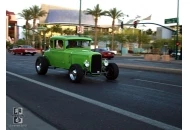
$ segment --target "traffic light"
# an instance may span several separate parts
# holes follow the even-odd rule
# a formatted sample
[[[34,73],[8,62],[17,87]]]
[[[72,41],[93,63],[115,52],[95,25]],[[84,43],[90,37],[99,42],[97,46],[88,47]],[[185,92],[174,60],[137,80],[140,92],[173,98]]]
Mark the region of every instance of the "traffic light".
[[[182,25],[180,25],[179,28],[179,32],[182,36]]]
[[[137,21],[134,21],[134,28],[138,27],[137,26]]]
[[[123,20],[121,23],[121,27],[123,30]]]

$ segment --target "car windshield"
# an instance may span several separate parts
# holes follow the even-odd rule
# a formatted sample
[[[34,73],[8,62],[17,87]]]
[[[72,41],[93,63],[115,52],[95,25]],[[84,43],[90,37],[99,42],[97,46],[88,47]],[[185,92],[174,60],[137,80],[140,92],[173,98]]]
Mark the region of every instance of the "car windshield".
[[[66,41],[66,48],[90,48],[90,41],[88,40],[70,40]]]
[[[33,47],[28,45],[24,45],[21,47],[26,48],[31,48],[32,50]]]
[[[105,51],[109,51],[107,49],[103,48],[99,49],[95,49],[95,51],[101,52]]]

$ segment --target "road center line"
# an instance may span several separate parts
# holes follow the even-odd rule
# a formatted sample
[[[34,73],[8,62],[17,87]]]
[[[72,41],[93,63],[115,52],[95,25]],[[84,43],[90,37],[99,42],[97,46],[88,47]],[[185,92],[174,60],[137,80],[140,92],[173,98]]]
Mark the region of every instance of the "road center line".
[[[167,130],[181,130],[180,128],[170,125],[164,123],[153,119],[148,118],[144,116],[139,115],[125,110],[112,106],[108,104],[103,103],[89,98],[76,94],[62,89],[58,88],[54,86],[50,85],[34,80],[17,74],[7,71],[6,72],[6,73],[11,75],[22,79],[28,81],[42,86],[61,93],[78,99],[89,103],[103,108],[120,114],[140,121],[157,127]]]
[[[136,80],[144,82],[147,82],[159,84],[165,85],[179,87],[183,87],[179,85],[170,84],[159,82],[146,80],[140,79],[133,79]]]

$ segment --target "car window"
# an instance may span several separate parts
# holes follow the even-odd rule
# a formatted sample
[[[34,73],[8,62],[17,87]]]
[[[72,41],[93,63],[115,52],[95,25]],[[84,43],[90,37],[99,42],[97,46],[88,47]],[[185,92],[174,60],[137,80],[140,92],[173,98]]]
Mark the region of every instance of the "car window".
[[[18,48],[18,46],[14,46],[11,48]]]
[[[100,51],[108,51],[105,49],[100,49]]]
[[[60,49],[63,48],[63,41],[61,40],[56,40],[56,49]]]
[[[50,40],[50,46],[49,44],[50,48],[54,48],[54,44],[53,40]]]
[[[24,48],[28,48],[33,49],[33,47],[28,45],[24,45],[20,47]]]
[[[86,40],[79,40],[75,39],[77,40],[70,40],[66,41],[66,48],[90,48],[90,41]]]
[[[102,49],[95,49],[99,52],[105,51]]]

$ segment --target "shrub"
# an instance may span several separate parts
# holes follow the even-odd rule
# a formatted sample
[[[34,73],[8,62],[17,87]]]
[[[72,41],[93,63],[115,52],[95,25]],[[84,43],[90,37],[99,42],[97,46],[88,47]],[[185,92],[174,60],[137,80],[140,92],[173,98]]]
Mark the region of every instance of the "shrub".
[[[6,48],[10,47],[11,45],[12,44],[8,41],[6,41]]]

